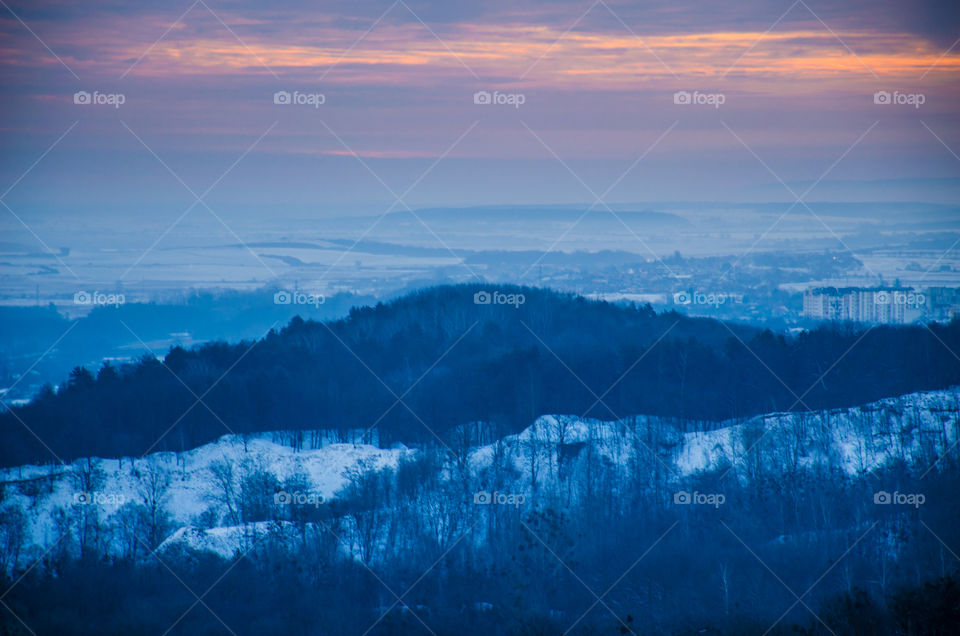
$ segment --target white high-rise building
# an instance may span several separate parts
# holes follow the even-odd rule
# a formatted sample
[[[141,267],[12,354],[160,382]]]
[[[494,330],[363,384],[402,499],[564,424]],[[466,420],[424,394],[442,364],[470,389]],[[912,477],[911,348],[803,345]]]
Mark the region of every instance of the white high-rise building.
[[[808,289],[803,296],[803,316],[812,319],[894,324],[905,324],[924,317],[926,308],[926,297],[910,288],[896,287],[856,288],[843,288],[825,287]]]

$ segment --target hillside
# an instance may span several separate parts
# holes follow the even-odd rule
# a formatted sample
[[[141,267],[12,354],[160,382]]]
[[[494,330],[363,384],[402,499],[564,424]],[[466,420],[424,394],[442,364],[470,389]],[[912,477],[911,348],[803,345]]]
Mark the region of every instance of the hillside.
[[[8,601],[63,597],[60,606],[86,618],[88,579],[103,571],[122,584],[112,593],[157,604],[148,620],[162,630],[182,613],[180,588],[166,586],[172,572],[183,580],[213,582],[236,571],[208,600],[234,631],[255,634],[287,619],[265,610],[295,598],[313,599],[303,625],[334,633],[408,633],[427,618],[438,633],[453,633],[469,623],[477,633],[517,633],[526,620],[556,632],[577,625],[586,633],[615,629],[633,615],[639,630],[661,633],[703,633],[720,626],[728,633],[755,633],[790,616],[775,633],[794,633],[812,619],[781,586],[764,585],[772,568],[793,589],[817,588],[807,600],[840,634],[842,625],[869,609],[878,621],[905,602],[919,603],[942,593],[933,587],[916,597],[891,597],[889,610],[875,604],[873,593],[895,595],[922,572],[922,581],[941,564],[944,546],[960,540],[955,523],[957,464],[954,451],[960,438],[960,388],[891,398],[858,407],[812,412],[774,413],[722,424],[709,432],[684,431],[660,417],[635,415],[612,423],[569,415],[545,415],[517,434],[452,449],[379,448],[361,442],[362,430],[347,444],[336,430],[310,437],[291,431],[225,437],[184,453],[154,453],[141,458],[79,459],[66,466],[23,466],[0,471],[0,574],[15,578],[29,568],[37,570]],[[857,612],[844,611],[845,575],[883,582],[877,590],[859,596]],[[129,604],[119,602],[89,618],[109,632],[122,631]],[[605,607],[592,605],[582,586],[602,589],[623,579]],[[208,614],[186,617],[184,633],[217,630]],[[57,613],[17,606],[39,624],[54,629]],[[399,597],[384,590],[404,589],[430,574],[411,594]]]
[[[483,444],[450,450],[436,470],[473,485],[456,492],[498,491],[522,497],[524,510],[588,506],[577,494],[590,496],[589,463],[597,463],[615,483],[625,483],[647,475],[678,491],[705,475],[727,475],[751,489],[757,480],[833,474],[852,481],[899,464],[933,468],[960,437],[960,389],[895,397],[859,407],[819,412],[765,414],[742,422],[726,422],[710,432],[685,432],[661,418],[639,415],[611,423],[567,415],[543,415],[522,432]],[[289,430],[244,436],[226,435],[215,442],[181,453],[154,453],[141,458],[82,458],[64,467],[28,465],[0,471],[6,507],[30,511],[22,557],[29,560],[49,549],[63,529],[57,529],[57,517],[97,510],[98,522],[117,529],[100,537],[102,550],[119,558],[133,547],[133,556],[145,550],[124,537],[124,512],[156,496],[167,514],[162,539],[163,551],[175,545],[210,551],[228,559],[259,535],[277,531],[263,522],[289,519],[282,496],[275,501],[275,492],[310,494],[313,513],[344,514],[330,503],[348,491],[352,479],[366,479],[385,470],[395,474],[403,464],[424,460],[424,453],[398,446],[387,450],[360,441],[363,431],[353,431],[354,442],[345,443],[335,430],[311,437]],[[244,492],[253,482],[264,488],[254,496]],[[157,492],[156,478],[162,475],[163,494]]]
[[[710,429],[722,421],[776,411],[794,411],[851,406],[915,391],[939,389],[960,383],[960,367],[952,351],[960,350],[960,320],[948,325],[873,328],[829,325],[791,337],[709,319],[654,312],[649,306],[625,307],[541,289],[463,285],[430,288],[375,307],[354,308],[346,319],[326,323],[295,320],[255,342],[206,344],[190,350],[175,347],[161,361],[150,357],[132,365],[91,370],[77,368],[60,388],[43,390],[32,403],[0,416],[0,466],[68,460],[78,457],[137,455],[163,450],[185,451],[229,433],[245,434],[271,430],[331,430],[376,429],[383,443],[436,444],[464,423],[483,421],[495,437],[518,432],[546,413],[567,413],[613,421],[634,412],[676,419],[681,428]]]

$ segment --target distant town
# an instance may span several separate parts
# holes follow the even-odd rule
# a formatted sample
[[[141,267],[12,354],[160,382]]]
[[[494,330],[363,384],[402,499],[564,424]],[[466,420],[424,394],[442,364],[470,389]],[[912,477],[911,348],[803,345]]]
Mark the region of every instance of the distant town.
[[[803,296],[803,313],[804,318],[888,324],[904,324],[920,321],[938,321],[949,320],[960,314],[960,292],[957,288],[931,287],[920,289],[905,287],[876,287],[872,288],[854,287],[839,288],[835,287],[821,287],[808,289]]]

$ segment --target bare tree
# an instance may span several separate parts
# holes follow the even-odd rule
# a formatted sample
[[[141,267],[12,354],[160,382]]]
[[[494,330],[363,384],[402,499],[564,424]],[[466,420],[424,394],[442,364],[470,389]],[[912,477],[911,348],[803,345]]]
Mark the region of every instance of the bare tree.
[[[95,504],[96,495],[102,490],[105,480],[105,475],[98,461],[88,457],[85,463],[78,463],[71,474],[75,490],[73,512],[76,519],[81,556],[87,555],[99,537],[101,531],[99,506]]]
[[[116,528],[121,544],[121,556],[134,562],[142,543],[146,541],[144,537],[144,522],[146,517],[144,505],[133,502],[128,502],[119,509],[114,517]]]
[[[539,461],[539,456],[542,445],[539,432],[539,424],[536,422],[527,430],[527,438],[524,443],[524,446],[528,456],[528,460],[531,484],[531,490],[536,492],[537,486],[537,476]]]
[[[230,525],[239,525],[240,521],[238,511],[237,494],[234,469],[232,463],[225,458],[211,462],[209,469],[211,473],[214,486],[218,490],[214,500],[226,509],[226,519]]]
[[[267,469],[261,458],[256,461],[245,461],[242,468],[242,475],[240,481],[239,513],[243,523],[268,520],[274,517],[275,495],[278,491],[280,484],[275,474]]]
[[[156,548],[165,537],[170,525],[169,516],[165,508],[165,503],[168,497],[171,483],[170,472],[161,466],[148,464],[137,471],[137,492],[142,500],[145,509],[147,537],[148,544],[151,549]]]
[[[8,572],[12,573],[16,570],[25,539],[27,519],[23,512],[18,508],[13,507],[0,511],[0,576]]]
[[[341,491],[341,496],[348,504],[349,516],[354,522],[357,542],[361,559],[368,563],[372,560],[377,547],[379,545],[387,514],[385,510],[391,503],[391,486],[393,482],[393,470],[376,471],[362,461],[359,466],[349,471],[350,483]]]

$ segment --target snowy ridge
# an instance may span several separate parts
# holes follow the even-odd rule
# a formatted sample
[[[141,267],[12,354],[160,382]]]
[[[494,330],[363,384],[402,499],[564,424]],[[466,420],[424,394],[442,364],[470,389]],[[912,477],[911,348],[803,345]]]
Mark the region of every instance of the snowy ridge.
[[[465,468],[445,465],[445,475],[465,492],[489,491],[523,496],[525,506],[577,506],[590,491],[591,467],[601,461],[610,482],[595,487],[615,487],[618,479],[649,481],[654,473],[679,486],[701,474],[731,472],[743,484],[758,476],[775,477],[808,471],[854,478],[896,461],[931,467],[960,441],[960,390],[956,389],[912,394],[857,407],[820,412],[778,413],[723,424],[710,431],[685,432],[665,419],[640,415],[612,423],[559,415],[542,416],[524,431],[469,450]],[[149,475],[161,472],[170,479],[161,501],[171,520],[154,542],[160,554],[171,551],[204,551],[229,559],[265,536],[294,548],[299,528],[289,521],[261,521],[242,523],[225,508],[224,482],[215,477],[216,466],[231,468],[230,486],[241,496],[241,477],[259,469],[273,475],[277,489],[291,483],[309,483],[307,494],[328,502],[358,474],[397,468],[404,459],[417,457],[419,452],[400,446],[385,450],[368,444],[321,443],[316,448],[294,449],[290,433],[275,432],[243,437],[230,435],[185,453],[156,453],[140,459],[79,460],[67,466],[26,466],[0,471],[4,494],[0,510],[20,510],[25,520],[22,559],[39,556],[58,542],[67,527],[76,530],[95,512],[97,539],[112,554],[124,555],[124,530],[131,523],[121,511],[149,503]],[[95,490],[85,492],[92,466],[101,474]],[[587,483],[585,488],[569,488],[570,482]],[[349,519],[338,527],[352,533]]]
[[[163,544],[168,547],[177,537],[192,548],[208,550],[222,556],[231,556],[241,545],[240,538],[256,530],[256,523],[234,528],[226,526],[201,530],[201,515],[217,506],[218,496],[211,468],[218,462],[229,464],[238,474],[246,467],[265,467],[281,481],[298,474],[307,475],[311,494],[329,501],[348,482],[351,473],[397,466],[400,458],[414,452],[401,446],[384,450],[368,444],[332,443],[315,448],[298,450],[276,441],[290,436],[279,431],[244,437],[228,434],[214,442],[183,453],[164,452],[147,455],[138,459],[79,459],[66,466],[21,466],[0,471],[0,480],[6,494],[3,506],[21,509],[27,517],[25,551],[39,554],[57,542],[64,533],[65,517],[95,509],[105,526],[120,521],[118,513],[125,505],[144,502],[144,476],[161,470],[171,480],[161,502],[177,530]],[[93,493],[84,487],[84,474],[92,463],[101,472],[101,481]],[[119,542],[119,538],[107,536],[105,542]]]
[[[613,422],[584,419],[573,416],[542,416],[520,434],[506,437],[494,444],[479,447],[470,454],[470,467],[500,487],[516,487],[514,491],[533,496],[531,484],[554,486],[593,454],[595,458],[623,468],[624,475],[641,470],[664,471],[678,482],[701,473],[730,470],[745,484],[761,467],[764,473],[773,476],[812,470],[859,476],[896,461],[931,465],[960,441],[960,390],[955,389],[911,394],[856,407],[817,412],[777,413],[758,416],[739,422],[724,422],[711,431],[682,432],[673,423],[656,417],[636,416]],[[512,484],[503,482],[503,474],[516,474]]]

